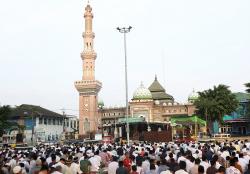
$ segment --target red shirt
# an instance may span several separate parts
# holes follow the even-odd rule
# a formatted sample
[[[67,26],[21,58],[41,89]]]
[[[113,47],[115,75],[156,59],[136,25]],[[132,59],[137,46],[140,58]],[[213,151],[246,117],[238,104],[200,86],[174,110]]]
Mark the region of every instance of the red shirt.
[[[132,163],[130,159],[128,158],[126,158],[123,160],[124,166],[125,167],[130,171],[131,167],[131,163]]]

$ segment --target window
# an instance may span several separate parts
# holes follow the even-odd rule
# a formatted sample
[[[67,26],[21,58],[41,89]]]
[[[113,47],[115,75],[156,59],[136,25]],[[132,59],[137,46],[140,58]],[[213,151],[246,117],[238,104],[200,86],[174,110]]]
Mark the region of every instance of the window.
[[[47,118],[44,118],[44,124],[47,125]]]
[[[67,127],[69,127],[69,121],[67,121]]]
[[[51,119],[48,119],[48,125],[51,125]]]
[[[39,124],[43,124],[43,118],[41,117],[39,117]]]
[[[87,133],[90,129],[90,123],[87,118],[85,118],[84,125],[84,129]]]
[[[73,121],[70,122],[70,127],[73,128]]]
[[[55,123],[55,119],[53,119],[53,125],[57,124]]]
[[[76,128],[76,121],[74,121],[74,128]]]

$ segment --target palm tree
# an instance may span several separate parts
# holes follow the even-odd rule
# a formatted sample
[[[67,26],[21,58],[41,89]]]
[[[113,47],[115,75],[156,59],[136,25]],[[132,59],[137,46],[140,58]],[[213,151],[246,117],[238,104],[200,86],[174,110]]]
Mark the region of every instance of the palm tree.
[[[250,82],[245,84],[246,90],[246,92],[250,94]],[[248,101],[247,106],[247,114],[246,115],[250,116],[250,101]]]
[[[247,88],[246,91],[248,93],[250,93],[250,82],[248,83],[246,83],[245,86]]]
[[[213,89],[209,89],[202,92],[199,92],[199,97],[195,103],[197,110],[197,114],[203,116],[201,117],[206,118],[207,124],[208,126],[209,124],[210,130],[212,127],[212,122],[214,121],[218,121],[220,125],[223,121],[223,116],[226,114],[230,114],[237,109],[238,105],[238,102],[234,94],[230,91],[228,86],[222,85],[217,85],[219,86],[214,86]]]

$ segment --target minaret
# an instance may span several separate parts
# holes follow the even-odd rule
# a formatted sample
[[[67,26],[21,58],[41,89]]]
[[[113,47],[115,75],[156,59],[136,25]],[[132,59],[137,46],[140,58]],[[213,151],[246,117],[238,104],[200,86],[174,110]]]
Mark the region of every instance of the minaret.
[[[82,53],[81,52],[81,56],[83,63],[83,73],[82,80],[75,82],[75,86],[79,94],[79,135],[82,136],[88,134],[89,132],[93,132],[97,131],[99,119],[98,121],[98,93],[101,89],[102,83],[96,80],[95,79],[95,60],[97,56],[94,50],[93,43],[95,35],[92,29],[92,25],[93,15],[91,6],[88,4],[85,8],[84,19],[85,17],[85,31],[82,35],[84,40],[84,49]]]

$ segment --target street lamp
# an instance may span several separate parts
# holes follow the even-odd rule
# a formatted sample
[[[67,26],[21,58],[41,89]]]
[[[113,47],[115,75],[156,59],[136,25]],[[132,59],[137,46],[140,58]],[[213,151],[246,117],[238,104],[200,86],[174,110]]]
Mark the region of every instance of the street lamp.
[[[124,38],[124,46],[125,62],[125,81],[126,97],[126,118],[127,132],[126,130],[127,134],[127,143],[129,146],[129,129],[128,114],[128,87],[127,72],[127,55],[126,40],[126,34],[129,33],[132,28],[130,25],[127,29],[126,27],[121,28],[117,27],[117,30],[121,33],[123,34]]]
[[[32,128],[32,134],[31,141],[33,147],[34,145],[34,125],[35,127],[34,120],[34,112],[38,112],[37,111],[33,111],[33,109],[31,109],[31,113],[32,125],[31,124]],[[24,115],[28,115],[28,112],[26,111],[25,110]],[[42,115],[40,113],[37,114]]]

